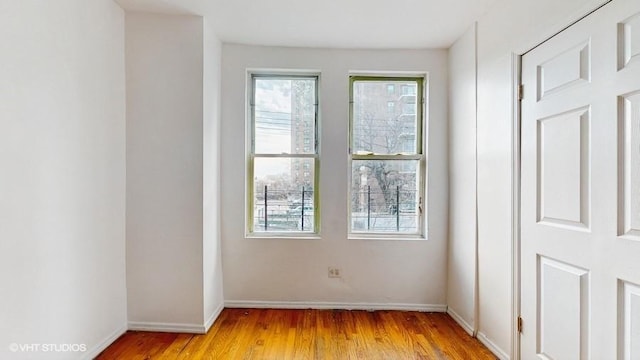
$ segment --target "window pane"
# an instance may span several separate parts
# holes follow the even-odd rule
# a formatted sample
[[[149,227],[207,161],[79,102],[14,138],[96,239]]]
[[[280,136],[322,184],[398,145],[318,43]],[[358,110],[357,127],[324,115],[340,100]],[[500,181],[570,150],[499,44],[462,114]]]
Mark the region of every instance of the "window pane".
[[[262,78],[257,77],[255,81],[254,98],[255,153],[259,154],[308,153],[315,153],[314,147],[308,144],[315,144],[315,79]]]
[[[351,232],[383,232],[419,233],[419,208],[420,197],[418,189],[419,179],[419,160],[352,160],[351,218]]]
[[[258,232],[272,231],[277,232],[313,232],[315,211],[314,206],[314,159],[304,158],[259,158],[254,158],[254,212],[253,231]]]
[[[393,86],[403,88],[403,95],[397,95],[388,91],[389,81],[379,81],[363,80],[353,82],[353,107],[352,122],[353,150],[354,154],[374,153],[379,154],[418,153],[418,147],[417,104],[416,97],[417,81],[394,81]]]

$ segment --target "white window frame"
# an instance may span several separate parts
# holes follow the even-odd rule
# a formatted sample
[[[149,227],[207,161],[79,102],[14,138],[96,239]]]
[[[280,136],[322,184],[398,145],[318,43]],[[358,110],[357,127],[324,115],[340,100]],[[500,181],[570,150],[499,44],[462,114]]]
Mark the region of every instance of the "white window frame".
[[[425,240],[427,232],[425,220],[427,216],[427,202],[426,198],[427,180],[427,159],[426,152],[427,146],[426,133],[428,112],[426,108],[427,104],[426,97],[428,85],[428,79],[426,75],[395,75],[378,74],[374,75],[350,75],[349,80],[349,112],[348,127],[349,131],[348,166],[348,194],[347,199],[348,227],[348,239],[358,239],[387,240],[391,239],[406,240]],[[352,164],[354,160],[418,160],[419,164],[418,197],[419,195],[418,212],[419,216],[416,233],[400,232],[352,231],[352,224],[351,198],[352,190]],[[354,102],[354,85],[355,81],[374,81],[378,82],[391,81],[417,81],[417,93],[409,96],[416,96],[416,154],[354,154],[353,118]]]
[[[316,72],[262,71],[247,71],[247,105],[246,170],[247,174],[246,189],[246,222],[245,237],[258,238],[318,238],[320,231],[320,194],[319,190],[320,148],[319,113],[319,100],[320,74]],[[314,143],[309,145],[314,147],[315,151],[307,154],[296,149],[297,153],[285,154],[256,154],[255,149],[255,79],[305,79],[314,80],[315,84],[314,115]],[[314,159],[313,196],[313,207],[314,211],[313,222],[313,231],[254,231],[255,190],[254,175],[254,162],[255,158],[285,158]]]

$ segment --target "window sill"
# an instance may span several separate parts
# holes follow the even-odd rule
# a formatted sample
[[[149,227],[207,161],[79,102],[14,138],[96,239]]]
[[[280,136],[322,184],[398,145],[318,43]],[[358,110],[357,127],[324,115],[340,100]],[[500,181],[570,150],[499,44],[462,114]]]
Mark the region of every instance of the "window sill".
[[[255,239],[288,240],[320,240],[322,239],[320,235],[315,233],[314,234],[292,233],[284,233],[262,234],[257,234],[246,234],[244,238],[250,240]]]
[[[397,235],[388,235],[366,234],[348,234],[348,240],[354,240],[377,241],[424,241],[429,239],[422,235],[407,235],[403,236]]]

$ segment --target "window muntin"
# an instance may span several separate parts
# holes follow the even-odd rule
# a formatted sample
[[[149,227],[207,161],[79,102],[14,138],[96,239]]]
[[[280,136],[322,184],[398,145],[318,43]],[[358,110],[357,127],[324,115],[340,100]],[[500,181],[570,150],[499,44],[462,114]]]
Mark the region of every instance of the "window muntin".
[[[423,236],[424,221],[423,217],[424,181],[426,162],[423,149],[422,137],[423,111],[422,106],[423,78],[358,77],[354,76],[350,80],[350,206],[349,210],[350,224],[350,233],[354,235],[379,236],[383,237],[403,235],[412,236]],[[387,90],[389,83],[402,89],[403,95],[390,94]],[[390,102],[403,111],[390,113]]]
[[[251,114],[249,163],[248,192],[248,229],[250,234],[259,235],[310,233],[317,233],[318,224],[317,197],[317,175],[319,163],[317,133],[317,90],[318,78],[313,76],[270,75],[252,74],[251,79],[251,97],[250,102]]]

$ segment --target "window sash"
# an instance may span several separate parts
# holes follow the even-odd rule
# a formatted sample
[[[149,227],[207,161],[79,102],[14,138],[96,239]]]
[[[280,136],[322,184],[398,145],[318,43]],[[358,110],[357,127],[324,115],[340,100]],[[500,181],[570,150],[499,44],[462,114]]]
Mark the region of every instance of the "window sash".
[[[416,144],[416,154],[423,154],[424,152],[423,140],[424,112],[425,101],[424,96],[424,87],[425,81],[423,77],[415,77],[371,76],[350,76],[349,87],[349,154],[353,155],[354,145],[354,105],[355,101],[354,96],[354,86],[356,82],[383,82],[387,81],[406,82],[416,82],[416,93],[408,96],[416,96],[416,128],[415,132]]]
[[[257,153],[256,150],[256,101],[256,84],[257,80],[310,80],[314,82],[314,100],[312,105],[314,108],[314,113],[313,130],[314,138],[313,147],[313,151],[305,152],[304,150],[300,151],[287,153],[292,155],[309,154],[319,154],[319,148],[318,114],[319,98],[318,94],[319,86],[318,87],[319,76],[313,75],[293,75],[255,74],[251,74],[251,97],[249,102],[250,114],[250,124],[251,128],[250,133],[250,148],[249,150],[251,154],[276,154],[274,153]],[[290,123],[293,127],[293,118]],[[305,133],[309,129],[303,129]]]
[[[318,173],[319,167],[319,157],[313,154],[287,155],[276,155],[268,154],[266,155],[256,155],[250,157],[250,169],[251,179],[248,191],[249,196],[248,219],[248,233],[250,236],[263,237],[294,237],[298,236],[305,237],[317,235],[319,232],[320,217],[319,204],[319,190],[317,186],[319,179]],[[313,203],[313,212],[312,229],[305,231],[301,229],[288,231],[284,230],[280,231],[272,230],[258,230],[255,221],[255,211],[257,204],[255,200],[257,194],[254,181],[255,159],[273,159],[271,158],[286,159],[314,159],[313,172],[313,197],[309,199],[309,203]]]
[[[357,237],[374,238],[408,238],[423,237],[425,233],[425,222],[426,202],[424,192],[426,180],[425,175],[427,164],[425,155],[366,155],[362,156],[354,155],[349,158],[349,165],[348,216],[349,235]],[[362,230],[353,230],[352,194],[353,190],[352,167],[353,161],[368,160],[373,161],[377,160],[396,161],[404,161],[409,160],[414,161],[418,161],[419,167],[417,174],[418,178],[416,196],[419,199],[417,204],[418,208],[417,212],[418,218],[415,231],[398,231],[394,232],[388,231]]]

